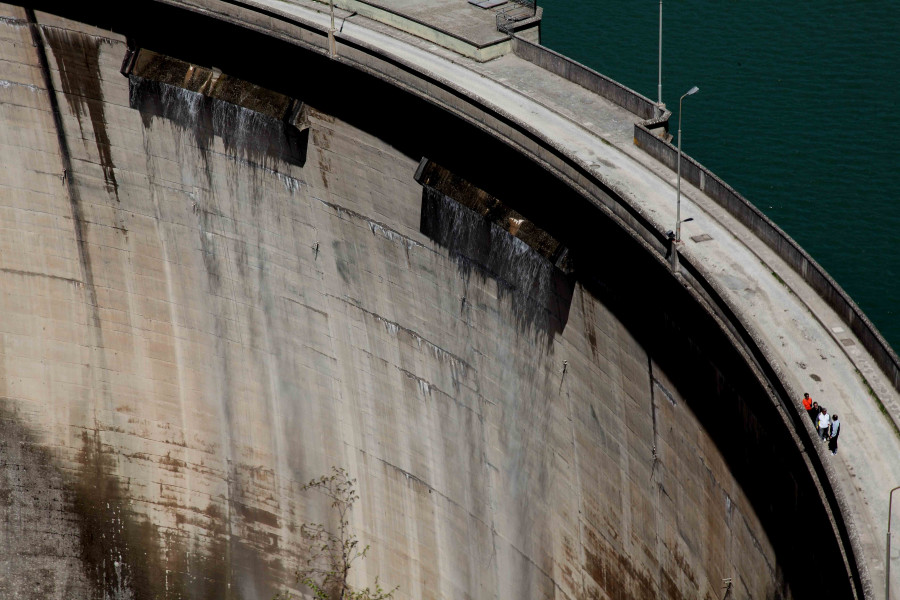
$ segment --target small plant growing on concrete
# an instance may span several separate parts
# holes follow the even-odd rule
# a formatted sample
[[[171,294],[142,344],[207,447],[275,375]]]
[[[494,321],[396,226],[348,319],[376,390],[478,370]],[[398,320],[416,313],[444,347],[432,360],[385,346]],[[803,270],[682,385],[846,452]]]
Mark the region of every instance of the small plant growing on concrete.
[[[318,491],[331,500],[331,508],[337,513],[337,530],[333,531],[318,523],[305,523],[301,525],[301,533],[308,556],[305,567],[296,571],[297,583],[310,589],[317,600],[390,600],[399,586],[387,591],[381,587],[377,576],[373,587],[355,588],[348,582],[350,569],[356,560],[365,558],[370,546],[360,547],[358,537],[350,530],[349,513],[354,503],[360,499],[355,489],[356,479],[351,479],[345,469],[332,466],[332,473],[310,481],[301,489]],[[292,596],[285,591],[275,596],[275,600],[289,600]]]

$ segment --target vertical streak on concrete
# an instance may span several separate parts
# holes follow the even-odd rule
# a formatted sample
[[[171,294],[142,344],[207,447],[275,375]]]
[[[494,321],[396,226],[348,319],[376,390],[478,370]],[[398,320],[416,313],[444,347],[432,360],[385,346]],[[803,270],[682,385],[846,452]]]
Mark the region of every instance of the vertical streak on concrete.
[[[564,392],[567,400],[572,439],[573,470],[575,478],[575,486],[577,498],[578,513],[576,517],[577,521],[578,541],[578,564],[582,566],[586,564],[585,545],[583,500],[584,496],[582,485],[579,458],[575,411],[569,389],[567,385]],[[587,571],[583,568],[579,568],[581,589],[581,595],[587,595],[585,576]],[[564,383],[568,365],[566,361],[563,371],[561,386]],[[581,294],[585,293],[582,288]]]
[[[190,428],[186,411],[187,401],[185,394],[186,384],[184,380],[184,344],[177,309],[180,305],[175,297],[169,247],[162,212],[160,208],[156,182],[156,173],[150,142],[147,138],[147,131],[144,127],[141,131],[146,160],[146,170],[149,190],[155,217],[155,225],[162,258],[166,284],[166,296],[169,302],[168,310],[172,328],[172,339],[176,360],[175,366],[178,378],[177,383],[179,403],[179,416],[186,449],[190,447],[187,435]],[[194,492],[192,469],[184,469],[184,476],[187,502],[190,502]],[[167,561],[167,573],[168,569],[169,548],[165,546],[163,559]],[[185,451],[185,462],[189,462],[189,457]]]
[[[499,597],[499,591],[496,583],[499,579],[496,540],[496,531],[494,519],[496,504],[496,497],[492,482],[490,458],[487,442],[487,434],[483,415],[485,414],[484,399],[479,399],[480,404],[481,437],[483,465],[484,485],[487,495],[491,548],[490,561],[488,565],[493,576],[493,593],[491,597],[495,599]],[[472,560],[476,556],[476,552],[471,552]]]
[[[620,521],[614,525],[619,526],[619,532],[633,532],[633,516],[631,510],[635,504],[632,500],[632,486],[629,480],[632,475],[632,469],[630,463],[632,459],[631,455],[634,433],[630,431],[627,425],[628,404],[630,400],[626,393],[617,399],[618,407],[621,412],[621,418],[624,425],[622,439],[624,449],[621,453],[619,461],[619,495],[618,499],[621,508]],[[624,556],[629,554],[630,536],[622,535],[620,541],[620,551]],[[625,376],[621,371],[618,375],[620,383]]]
[[[657,568],[655,574],[657,590],[662,590],[663,566],[663,542],[660,536],[661,525],[661,499],[662,487],[661,476],[656,472],[660,465],[660,461],[658,457],[659,440],[658,433],[657,410],[655,399],[655,382],[652,357],[647,353],[651,413],[653,430],[652,451],[651,480],[655,485],[655,527]]]
[[[265,361],[268,383],[268,405],[273,453],[272,467],[275,474],[276,497],[281,539],[286,540],[290,539],[289,529],[291,524],[291,483],[292,477],[287,459],[288,447],[285,425],[286,420],[282,404],[290,401],[284,381],[288,367],[281,362],[285,359],[279,348],[279,330],[276,322],[278,306],[273,293],[266,287],[264,270],[260,267],[258,277],[259,296],[269,296],[270,309],[265,311],[265,342],[270,357]],[[258,246],[262,245],[258,238]]]
[[[226,486],[227,493],[226,504],[226,533],[228,540],[225,561],[226,568],[225,583],[225,589],[230,592],[233,587],[235,537],[233,533],[233,526],[236,516],[234,508],[235,496],[234,486],[241,486],[236,476],[237,472],[234,468],[234,453],[233,416],[230,412],[231,393],[227,390],[223,390],[219,395],[220,421],[220,430],[225,438],[222,445],[225,460]],[[224,261],[230,286],[230,297],[233,307],[238,339],[241,348],[245,346],[239,322],[239,306],[237,302],[235,289],[236,283],[230,264],[230,255],[227,242],[227,236],[223,236]],[[210,201],[214,208],[213,212],[221,221],[223,213],[218,205],[214,187],[209,187]],[[229,345],[226,343],[222,345],[226,369],[228,363]],[[247,361],[241,361],[238,370],[243,371]],[[247,380],[246,376],[242,375],[240,380]]]
[[[100,49],[102,42],[97,36],[53,28],[41,29],[44,36],[53,51],[57,66],[62,93],[78,122],[83,138],[84,134],[82,117],[86,116],[90,122],[107,191],[114,194],[118,203],[118,185],[107,126],[102,90],[102,78],[83,77],[80,72],[83,68],[89,72],[100,74]]]
[[[90,254],[86,238],[86,234],[78,188],[74,183],[70,153],[55,88],[53,84],[41,29],[32,8],[25,8],[28,23],[33,45],[36,51],[56,130],[61,164],[63,168],[63,180],[68,194],[82,275],[83,287],[86,307],[89,313],[89,321],[87,325],[91,332],[90,347],[91,356],[97,361],[102,372],[106,373],[105,358],[102,351],[103,345],[101,324]],[[109,395],[106,382],[101,380],[102,398],[107,399]],[[91,379],[93,382],[97,370],[90,364]],[[94,425],[98,430],[96,403],[94,409]]]
[[[746,588],[746,584],[743,583],[740,577],[740,571],[736,569],[735,552],[735,534],[733,522],[733,512],[734,510],[732,498],[737,496],[736,490],[729,489],[727,499],[726,530],[728,538],[728,556],[727,561],[730,568],[730,572],[722,574],[733,579],[732,587],[736,586],[737,582],[741,582]]]

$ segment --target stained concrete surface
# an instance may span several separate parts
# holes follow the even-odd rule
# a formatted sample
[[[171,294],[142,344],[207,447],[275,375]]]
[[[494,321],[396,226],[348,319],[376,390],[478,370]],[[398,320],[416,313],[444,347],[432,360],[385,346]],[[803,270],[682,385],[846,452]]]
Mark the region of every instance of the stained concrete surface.
[[[520,330],[515,317],[518,299],[476,268],[463,278],[459,263],[419,232],[420,187],[412,178],[418,161],[326,112],[315,111],[307,167],[253,159],[177,121],[132,109],[130,82],[118,73],[126,46],[122,39],[38,13],[74,173],[66,179],[79,193],[83,251],[75,235],[70,198],[56,159],[60,150],[32,49],[19,58],[33,82],[10,86],[8,129],[29,118],[39,123],[27,139],[8,138],[5,221],[16,235],[4,236],[4,400],[34,444],[51,452],[66,496],[50,514],[73,522],[73,551],[47,563],[101,597],[264,597],[291,583],[291,569],[301,559],[297,523],[323,517],[325,505],[299,490],[300,483],[339,462],[360,478],[363,501],[353,523],[374,549],[359,577],[375,574],[401,585],[401,597],[549,597],[617,587],[637,595],[644,584],[685,590],[716,585],[707,575],[679,565],[678,557],[701,550],[681,537],[691,530],[721,541],[721,572],[731,571],[729,555],[752,553],[745,586],[770,590],[779,585],[764,533],[712,444],[702,453],[743,518],[732,526],[722,519],[667,530],[632,515],[636,506],[653,506],[649,435],[649,358],[613,315],[579,289],[576,306],[591,308],[589,321],[578,311],[569,318],[568,335],[587,349],[586,332],[592,332],[597,359],[576,359],[560,396],[556,342],[548,347],[540,328]],[[568,415],[589,384],[604,389],[592,410],[610,424],[602,439],[585,432],[576,445]],[[29,568],[15,568],[5,590],[13,597],[47,597]],[[20,11],[5,26],[13,48],[32,48]],[[575,459],[581,445],[595,456],[582,474]],[[22,493],[45,493],[43,478],[21,483]],[[680,502],[707,504],[693,483]],[[647,568],[639,548],[646,545],[663,569]],[[193,97],[175,92],[165,101],[192,106]],[[43,519],[19,534],[31,540]],[[104,116],[99,137],[90,113]],[[582,522],[574,517],[581,509],[595,514]],[[637,413],[628,408],[629,398],[645,407]],[[73,84],[77,71],[91,82]]]
[[[411,180],[419,158],[321,108],[313,114],[308,163],[252,162],[214,136],[208,146],[198,144],[197,133],[165,118],[145,118],[131,106],[129,83],[117,72],[125,49],[122,38],[39,14],[43,27],[79,30],[59,35],[74,45],[46,45],[83,208],[82,224],[89,263],[79,258],[70,205],[58,165],[59,146],[20,12],[6,22],[9,92],[3,195],[10,235],[3,237],[4,394],[21,431],[42,448],[49,446],[69,495],[57,514],[101,528],[119,524],[120,533],[77,554],[87,585],[142,597],[262,597],[290,581],[290,568],[299,560],[296,523],[323,515],[321,503],[299,492],[297,485],[339,461],[360,477],[363,501],[353,521],[374,549],[360,577],[377,573],[408,597],[640,597],[717,596],[721,578],[735,574],[738,589],[754,597],[790,594],[772,544],[726,459],[681,395],[683,375],[658,367],[650,344],[603,294],[576,286],[565,330],[549,342],[544,331],[516,320],[523,296],[505,290],[487,273],[467,267],[419,231],[420,187]],[[66,83],[59,70],[92,56],[87,47],[99,49],[85,70],[92,87]],[[108,149],[86,117],[101,98]],[[86,507],[76,499],[86,488],[107,505]],[[90,267],[97,301],[86,301],[84,269]],[[28,570],[21,570],[13,592],[27,598]],[[728,281],[740,282],[743,265],[730,270]],[[164,571],[173,579],[146,579],[146,573]],[[82,48],[67,64],[64,47]]]

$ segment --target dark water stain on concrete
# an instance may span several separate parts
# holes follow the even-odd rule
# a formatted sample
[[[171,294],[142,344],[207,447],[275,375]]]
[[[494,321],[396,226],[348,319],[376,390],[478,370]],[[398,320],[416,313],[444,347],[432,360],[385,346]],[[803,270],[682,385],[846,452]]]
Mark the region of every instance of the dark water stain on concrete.
[[[613,598],[626,598],[636,600],[652,599],[663,597],[669,600],[683,600],[684,597],[671,579],[663,583],[664,593],[661,597],[656,585],[648,574],[641,571],[624,556],[616,551],[595,546],[596,553],[585,547],[586,564],[584,566],[585,571],[598,586]]]
[[[140,111],[144,127],[149,129],[154,118],[166,119],[194,136],[196,144],[206,164],[209,178],[210,163],[207,154],[213,150],[215,137],[220,139],[226,154],[238,160],[267,169],[278,170],[278,160],[301,167],[305,164],[309,133],[307,129],[299,130],[295,123],[300,116],[291,120],[279,119],[237,104],[196,91],[132,74],[129,78],[130,106]],[[234,95],[219,90],[224,97],[230,98]],[[229,83],[237,85],[238,80],[230,79]]]
[[[53,465],[51,454],[38,445],[33,435],[20,425],[15,401],[0,395],[0,541],[0,564],[4,573],[0,580],[0,598],[15,598],[25,600],[59,600],[71,598],[93,598],[99,596],[82,569],[78,568],[80,552],[78,543],[79,531],[68,509],[72,500],[65,473]],[[5,394],[4,385],[6,379],[0,366],[0,394]]]
[[[584,323],[584,327],[588,340],[593,358],[596,360],[598,355],[597,340],[595,325],[596,318],[593,303],[589,302],[585,302],[585,294],[581,292],[580,297],[582,308],[582,315]]]
[[[263,524],[275,529],[279,529],[280,525],[276,514],[262,509],[253,507],[243,503],[235,501],[234,504],[238,514],[247,522],[253,522]]]
[[[102,90],[99,58],[101,46],[108,41],[103,38],[66,30],[48,27],[42,27],[43,34],[54,55],[64,95],[72,111],[77,117],[83,138],[84,132],[83,117],[88,116],[93,131],[107,190],[118,198],[118,189],[104,109],[105,103]]]
[[[222,277],[217,248],[215,241],[216,234],[214,232],[209,211],[201,211],[200,214],[198,234],[201,246],[201,250],[202,256],[208,277],[209,289],[212,293],[218,293],[221,288]]]
[[[358,262],[356,256],[356,247],[351,243],[338,240],[332,241],[332,248],[337,271],[344,283],[352,287],[357,288],[360,282],[358,272]]]
[[[567,323],[575,281],[533,246],[456,200],[429,186],[423,186],[420,231],[446,249],[456,264],[461,276],[466,280],[474,273],[485,279],[490,278],[496,280],[499,298],[509,297],[513,315],[520,332],[538,337],[544,335],[548,348],[555,335],[563,331]]]
[[[5,540],[0,549],[0,559],[11,568],[11,575],[0,579],[0,597],[31,599],[142,600],[180,599],[217,600],[241,600],[246,596],[232,584],[231,570],[239,569],[258,598],[275,593],[260,572],[283,569],[278,560],[267,566],[242,540],[229,540],[222,509],[212,504],[202,513],[206,518],[203,537],[179,527],[160,527],[133,510],[133,493],[128,482],[113,474],[117,460],[116,451],[103,443],[101,430],[82,431],[80,452],[76,456],[77,469],[57,467],[56,453],[45,449],[21,424],[13,401],[0,398],[0,532]],[[185,509],[164,497],[157,503],[162,510]],[[226,558],[237,555],[228,546],[237,546],[241,564],[233,565]]]
[[[113,474],[116,464],[115,449],[103,445],[99,431],[85,431],[82,435],[82,449],[77,458],[82,468],[71,485],[72,509],[80,531],[80,557],[87,579],[95,584],[96,590],[92,598],[123,600],[178,599],[187,598],[202,600],[240,600],[245,597],[235,582],[235,571],[245,578],[244,588],[251,589],[258,598],[275,593],[266,582],[278,579],[265,576],[283,568],[279,560],[267,565],[248,542],[230,536],[226,516],[218,505],[211,504],[201,513],[195,513],[203,522],[194,524],[205,531],[200,537],[183,527],[185,519],[176,519],[176,528],[161,527],[132,510],[130,484]],[[182,517],[190,510],[161,493],[156,503],[163,510],[173,510]],[[247,507],[254,520],[268,524],[273,523],[274,515]],[[165,462],[177,464],[179,468],[190,468],[182,462],[172,459]]]
[[[73,485],[73,511],[78,517],[82,564],[89,580],[98,586],[98,598],[134,599],[155,598],[161,590],[151,574],[160,572],[159,553],[155,547],[156,532],[148,522],[135,518],[128,504],[128,488],[120,484],[119,480],[109,474],[116,465],[111,452],[104,452],[99,431],[83,431],[82,436],[82,448],[77,459],[83,469]]]

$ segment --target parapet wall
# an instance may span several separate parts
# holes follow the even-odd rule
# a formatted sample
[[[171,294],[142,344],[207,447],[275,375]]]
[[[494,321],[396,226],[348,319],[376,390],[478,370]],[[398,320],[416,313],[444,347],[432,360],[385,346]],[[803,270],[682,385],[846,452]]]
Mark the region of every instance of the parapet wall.
[[[625,108],[636,115],[648,120],[656,117],[656,103],[621,84],[583,65],[548,48],[518,37],[513,37],[513,50],[515,54],[543,68],[602,96]]]

